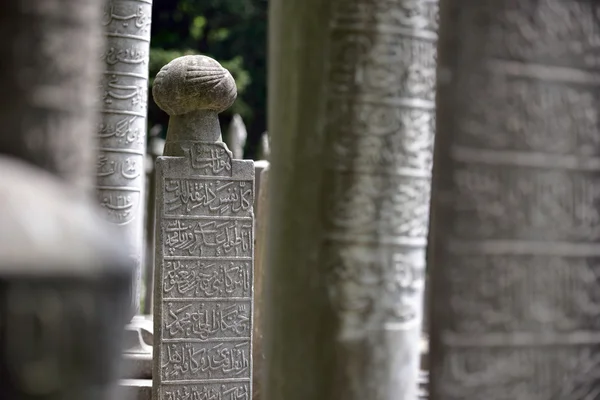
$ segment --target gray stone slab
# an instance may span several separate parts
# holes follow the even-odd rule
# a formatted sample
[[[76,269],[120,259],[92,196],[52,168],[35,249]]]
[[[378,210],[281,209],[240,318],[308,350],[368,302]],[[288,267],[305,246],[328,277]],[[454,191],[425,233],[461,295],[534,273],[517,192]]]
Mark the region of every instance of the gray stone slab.
[[[166,64],[156,77],[153,92],[157,104],[171,115],[164,156],[157,159],[157,197],[154,332],[154,396],[156,400],[176,398],[187,393],[198,398],[246,398],[250,398],[252,391],[252,357],[254,197],[254,165],[252,161],[235,160],[225,144],[217,141],[221,134],[217,113],[229,107],[236,97],[235,84],[229,72],[212,59],[202,56],[185,56]]]
[[[266,360],[264,349],[264,320],[265,309],[264,305],[265,295],[264,291],[265,285],[266,266],[267,232],[269,211],[268,197],[269,189],[269,168],[268,161],[255,161],[256,178],[257,184],[255,207],[256,223],[255,257],[254,262],[254,295],[253,336],[253,399],[257,400],[263,398],[262,384],[264,376],[264,368]],[[258,173],[259,169],[258,164],[262,164],[259,178]]]
[[[597,361],[600,357],[599,281],[600,271],[600,141],[599,126],[600,117],[599,78],[600,3],[593,1],[449,1],[441,1],[437,96],[437,124],[441,131],[435,142],[428,265],[431,283],[430,358],[430,399],[435,400],[526,399],[531,400],[599,398]]]

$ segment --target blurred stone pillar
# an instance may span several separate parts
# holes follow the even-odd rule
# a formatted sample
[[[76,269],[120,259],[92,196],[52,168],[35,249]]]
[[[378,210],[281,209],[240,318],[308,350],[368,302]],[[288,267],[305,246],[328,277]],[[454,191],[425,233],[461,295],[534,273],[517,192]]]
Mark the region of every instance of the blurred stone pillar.
[[[89,61],[90,54],[99,54],[102,48],[100,24],[100,6],[96,0],[49,0],[40,2],[35,0],[4,1],[0,6],[0,52],[3,56],[0,65],[0,85],[2,92],[0,99],[0,128],[3,132],[0,136],[0,152],[26,161],[60,177],[64,181],[90,194],[93,188],[94,166],[94,137],[87,132],[93,131],[96,115],[93,105],[96,99],[100,63]]]
[[[598,399],[600,321],[598,317],[600,261],[600,95],[600,5],[597,1],[471,0],[449,0],[441,3],[437,127],[432,201],[431,250],[428,258],[432,288],[430,391],[431,400],[520,399],[537,400]]]
[[[99,60],[94,55],[100,52],[102,40],[100,25],[101,5],[97,0],[19,0],[0,3],[0,108],[0,173],[2,180],[0,187],[0,398],[18,400],[53,400],[76,399],[109,400],[118,371],[118,353],[120,349],[131,276],[119,236],[100,218],[92,202],[95,110],[99,72]]]
[[[146,132],[146,125],[148,90],[148,70],[152,0],[105,0],[106,6],[102,21],[107,42],[102,58],[105,64],[100,105],[102,119],[98,128],[99,150],[97,165],[97,191],[98,201],[103,208],[107,220],[120,228],[131,245],[130,254],[135,267],[134,282],[132,289],[132,315],[139,312],[144,246],[144,200]]]
[[[319,1],[274,0],[271,4],[269,132],[273,132],[270,177],[270,201],[265,339],[267,362],[265,398],[269,400],[332,399],[413,400],[417,398],[425,259],[434,120],[437,2],[428,0],[391,2],[381,0]]]

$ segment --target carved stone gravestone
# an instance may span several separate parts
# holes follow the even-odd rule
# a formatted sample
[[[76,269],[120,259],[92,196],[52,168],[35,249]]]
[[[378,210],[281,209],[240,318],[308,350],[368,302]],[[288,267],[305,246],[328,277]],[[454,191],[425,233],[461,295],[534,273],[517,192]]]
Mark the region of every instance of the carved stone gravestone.
[[[144,246],[144,200],[147,98],[148,84],[148,68],[152,4],[152,0],[107,0],[102,22],[104,28],[107,44],[102,57],[105,67],[102,83],[101,103],[100,108],[102,118],[98,127],[97,190],[98,201],[105,213],[106,219],[117,226],[127,236],[130,247],[130,255],[135,266],[135,273],[132,290],[132,315],[139,311],[142,266]]]
[[[217,114],[230,106],[236,98],[236,85],[230,73],[214,60],[203,56],[185,56],[170,62],[157,75],[153,89],[155,102],[171,116],[164,155],[157,160],[157,215],[154,320],[154,395],[156,400],[169,399],[190,395],[194,398],[251,398],[252,388],[253,239],[254,166],[252,161],[234,160],[224,143],[219,142],[220,130]]]
[[[267,360],[265,387],[266,399],[416,400],[418,393],[422,308],[435,110],[435,83],[437,36],[437,0],[396,1],[378,0],[319,1],[307,0],[274,0],[270,3],[272,20],[269,74],[269,131],[274,134],[269,181],[270,201],[265,338],[264,343]]]
[[[597,1],[477,0],[450,0],[441,2],[437,97],[439,134],[436,138],[432,189],[430,245],[431,317],[430,399],[434,400],[517,399],[540,400],[599,399],[600,370],[600,128],[600,5]]]

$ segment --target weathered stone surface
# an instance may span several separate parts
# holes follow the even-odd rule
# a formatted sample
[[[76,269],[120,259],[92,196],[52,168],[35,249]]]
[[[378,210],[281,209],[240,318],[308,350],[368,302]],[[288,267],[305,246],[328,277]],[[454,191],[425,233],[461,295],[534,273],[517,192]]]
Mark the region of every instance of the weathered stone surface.
[[[135,268],[134,284],[132,288],[133,297],[132,315],[139,311],[140,293],[144,243],[144,200],[146,132],[149,51],[152,4],[152,0],[107,0],[102,22],[107,43],[101,58],[106,66],[101,83],[100,109],[102,118],[97,130],[99,151],[97,157],[97,193],[98,201],[105,213],[106,219],[120,228],[128,239],[130,246],[130,255]]]
[[[434,109],[437,29],[437,1],[412,1],[362,0],[338,1],[274,0],[271,4],[269,124],[273,148],[270,173],[270,221],[267,291],[267,321],[264,344],[269,364],[266,376],[266,399],[361,399],[384,400],[417,399],[425,260],[431,166],[435,113]]]
[[[256,183],[256,199],[255,204],[256,226],[255,254],[254,267],[254,304],[253,327],[253,398],[255,400],[264,399],[262,387],[264,378],[264,371],[266,360],[263,343],[264,338],[265,284],[267,240],[267,230],[269,213],[268,194],[268,186],[269,168],[268,161],[255,161]],[[261,163],[261,171],[257,166]]]
[[[89,60],[90,54],[98,54],[102,46],[99,21],[101,14],[101,6],[97,0],[21,0],[0,2],[0,87],[2,91],[0,98],[0,117],[2,133],[0,137],[0,153],[14,156],[55,174],[84,191],[92,193],[94,170],[94,137],[87,132],[92,132],[96,119],[94,104],[98,96],[97,81],[99,74],[99,63]]]
[[[264,186],[262,181],[263,171],[267,170],[270,164],[267,160],[259,160],[254,162],[255,168],[255,198],[260,199],[261,194],[260,194],[263,187],[266,187],[266,182]],[[259,201],[254,201],[254,213],[257,220],[259,219],[258,215]],[[265,205],[265,214],[268,210]]]
[[[432,215],[429,262],[432,286],[430,396],[432,400],[526,399],[530,400],[598,398],[599,317],[600,231],[600,151],[599,142],[600,94],[600,4],[595,1],[574,1],[450,0],[441,3],[437,127],[433,180]]]
[[[163,155],[165,143],[165,140],[159,137],[154,136],[150,138],[149,149],[149,158],[151,163],[150,170],[147,181],[146,221],[146,249],[144,282],[145,286],[144,297],[144,308],[143,313],[147,315],[152,313],[153,305],[153,288],[154,266],[155,241],[156,201],[156,177],[155,162],[157,157]]]
[[[153,388],[155,400],[170,399],[188,393],[195,397],[251,398],[252,389],[253,239],[254,166],[252,161],[234,160],[224,143],[217,141],[221,134],[217,114],[232,104],[236,96],[235,83],[229,72],[214,60],[203,56],[185,56],[168,63],[157,75],[153,90],[154,100],[171,115],[164,156],[157,159],[157,201],[154,330],[154,357]]]
[[[127,319],[126,310],[131,282],[131,272],[117,232],[112,231],[89,204],[89,198],[82,196],[77,186],[67,185],[56,177],[16,159],[0,157],[0,169],[4,181],[0,188],[0,377],[0,399],[38,399],[50,400],[75,399],[108,400],[118,376],[123,327]]]

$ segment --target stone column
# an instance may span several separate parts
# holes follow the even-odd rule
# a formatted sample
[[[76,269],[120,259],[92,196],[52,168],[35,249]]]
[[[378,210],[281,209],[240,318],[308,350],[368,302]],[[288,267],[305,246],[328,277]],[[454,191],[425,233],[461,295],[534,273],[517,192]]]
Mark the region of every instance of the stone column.
[[[266,399],[328,399],[416,400],[417,396],[425,257],[434,120],[437,1],[306,1],[276,0],[271,3],[269,109],[269,132],[273,132],[270,178],[270,220],[265,344],[267,357]]]
[[[96,118],[93,106],[96,99],[99,63],[89,61],[86,55],[99,53],[102,47],[100,33],[98,1],[92,0],[51,0],[40,2],[33,0],[2,2],[0,9],[0,54],[4,55],[0,67],[0,86],[3,90],[0,99],[0,112],[1,128],[4,133],[0,135],[0,151],[4,154],[14,156],[55,174],[69,184],[77,186],[81,191],[92,193],[94,172],[94,137],[87,134],[93,128]]]
[[[231,74],[213,59],[203,56],[186,56],[175,59],[161,69],[154,82],[153,93],[156,104],[170,115],[164,156],[157,159],[157,200],[154,323],[153,391],[155,399],[168,399],[181,397],[250,399],[252,395],[252,350],[254,223],[253,213],[254,191],[254,161],[235,160],[223,142],[218,141],[221,131],[219,126],[218,113],[230,107],[236,97],[236,86]]]
[[[102,38],[100,26],[101,6],[96,0],[22,0],[0,2],[0,126],[3,131],[0,137],[0,285],[0,399],[49,400],[74,399],[107,400],[111,398],[111,387],[117,377],[119,352],[131,277],[119,236],[99,217],[91,196],[94,178],[94,136],[96,92],[100,69],[98,57],[89,57],[100,52]]]
[[[441,14],[438,95],[438,123],[433,180],[430,268],[432,287],[430,393],[432,400],[526,399],[530,400],[587,399],[598,398],[599,317],[600,227],[600,178],[600,57],[600,4],[595,1],[575,1],[450,0],[443,2]]]
[[[144,157],[146,145],[146,128],[149,50],[152,0],[106,0],[106,7],[102,20],[107,40],[107,45],[102,58],[106,64],[102,83],[101,109],[102,119],[98,128],[99,146],[97,165],[97,190],[98,200],[104,210],[107,220],[118,226],[123,231],[131,246],[130,252],[135,268],[132,313],[139,312],[141,279],[144,245]]]

